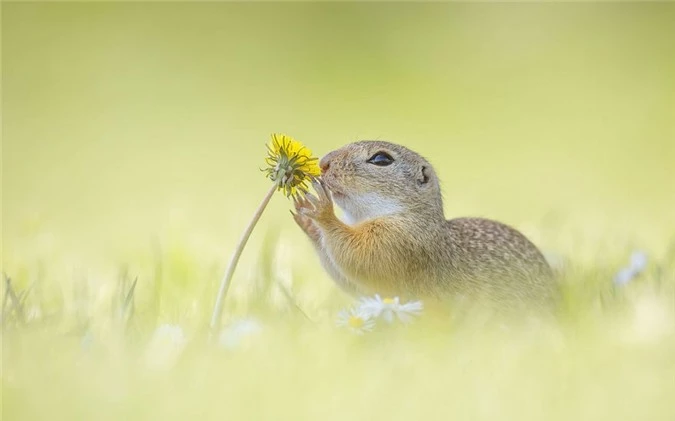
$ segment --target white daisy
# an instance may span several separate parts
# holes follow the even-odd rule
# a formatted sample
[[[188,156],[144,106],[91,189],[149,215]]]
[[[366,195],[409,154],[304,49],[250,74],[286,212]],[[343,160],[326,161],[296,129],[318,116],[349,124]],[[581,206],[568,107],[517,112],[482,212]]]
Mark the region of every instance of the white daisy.
[[[243,348],[251,344],[252,338],[261,333],[263,329],[263,325],[255,319],[251,318],[244,318],[235,321],[223,329],[220,334],[218,342],[220,346],[229,349]]]
[[[647,255],[643,252],[638,250],[638,251],[633,252],[630,258],[630,262],[628,266],[621,269],[614,277],[614,283],[617,285],[622,286],[627,284],[643,272],[645,271],[648,261]]]
[[[186,340],[183,330],[180,326],[176,325],[166,324],[161,324],[155,331],[152,339],[166,346],[172,346],[181,347],[185,344]]]
[[[336,324],[341,327],[346,327],[354,333],[361,335],[374,329],[375,323],[371,315],[358,308],[352,308],[348,310],[343,310],[339,312]]]
[[[93,335],[89,330],[81,339],[80,345],[82,349],[82,350],[87,351],[91,349],[94,343],[94,337]]]
[[[621,286],[628,284],[636,275],[636,274],[631,268],[627,267],[622,269],[615,275],[614,280],[614,284]]]
[[[155,331],[146,350],[146,361],[151,368],[160,369],[169,368],[175,364],[187,344],[187,340],[182,328],[178,325],[162,324]]]
[[[414,301],[403,304],[400,303],[399,297],[389,298],[388,297],[382,298],[377,294],[373,297],[362,297],[359,309],[375,318],[381,317],[389,323],[393,323],[395,315],[402,323],[407,323],[411,322],[414,316],[419,316],[423,308],[422,301]]]
[[[637,274],[642,272],[646,269],[648,261],[647,255],[642,251],[638,250],[633,252],[630,258],[630,263],[629,267]]]

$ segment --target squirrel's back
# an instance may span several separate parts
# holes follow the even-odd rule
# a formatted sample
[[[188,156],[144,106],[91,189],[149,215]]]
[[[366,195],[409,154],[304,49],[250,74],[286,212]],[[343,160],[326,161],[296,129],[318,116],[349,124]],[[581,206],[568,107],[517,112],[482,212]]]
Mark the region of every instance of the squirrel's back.
[[[527,302],[535,300],[539,301],[543,298],[547,301],[553,298],[555,289],[554,277],[551,269],[544,257],[537,247],[521,233],[508,225],[492,220],[481,218],[457,218],[446,221],[447,235],[444,246],[447,256],[440,260],[448,263],[443,271],[448,278],[449,288],[451,284],[459,295],[482,297],[500,302]]]

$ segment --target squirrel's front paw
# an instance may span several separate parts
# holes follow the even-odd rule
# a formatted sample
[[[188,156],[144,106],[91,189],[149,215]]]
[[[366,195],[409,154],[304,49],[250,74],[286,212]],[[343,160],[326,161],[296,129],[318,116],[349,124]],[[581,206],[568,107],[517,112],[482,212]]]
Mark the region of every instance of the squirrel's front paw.
[[[312,181],[312,185],[317,193],[317,197],[307,193],[304,206],[296,208],[300,214],[310,218],[315,221],[322,222],[336,218],[335,217],[332,199],[328,190],[320,179]]]
[[[311,218],[303,214],[303,209],[309,208],[313,210],[313,206],[307,197],[299,197],[294,196],[294,204],[296,212],[291,212],[296,223],[314,242],[319,242],[321,234],[319,229]],[[307,193],[308,197],[312,194]]]

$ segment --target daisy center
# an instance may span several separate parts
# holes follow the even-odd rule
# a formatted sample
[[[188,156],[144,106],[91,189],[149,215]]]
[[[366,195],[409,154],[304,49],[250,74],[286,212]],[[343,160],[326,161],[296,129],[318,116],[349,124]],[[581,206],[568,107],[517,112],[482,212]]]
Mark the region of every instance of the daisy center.
[[[358,328],[356,329],[363,327],[363,326],[365,322],[363,318],[356,316],[351,316],[348,321],[348,325],[353,328]]]
[[[381,301],[385,304],[394,304],[395,302],[395,300],[391,298],[385,298]]]

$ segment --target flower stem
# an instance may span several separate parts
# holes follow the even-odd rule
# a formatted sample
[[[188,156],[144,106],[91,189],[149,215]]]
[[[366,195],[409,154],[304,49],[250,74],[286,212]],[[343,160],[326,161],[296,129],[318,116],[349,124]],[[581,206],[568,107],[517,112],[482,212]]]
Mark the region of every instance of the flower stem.
[[[247,242],[254,228],[278,186],[272,185],[261,203],[256,210],[251,221],[242,235],[232,256],[225,274],[221,280],[220,286],[212,316],[210,326],[211,333],[214,334],[218,327],[226,295],[229,288],[230,282],[237,265],[238,261]]]

